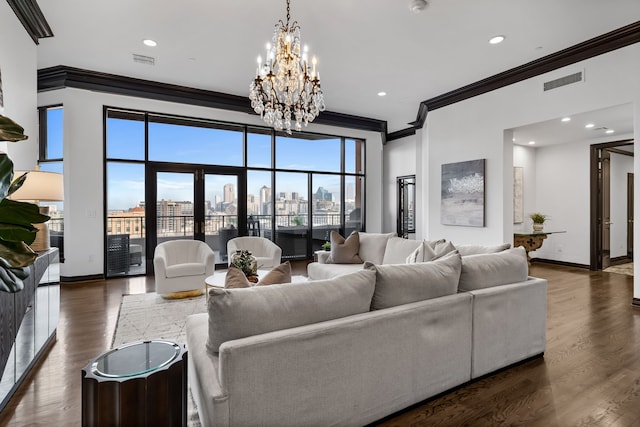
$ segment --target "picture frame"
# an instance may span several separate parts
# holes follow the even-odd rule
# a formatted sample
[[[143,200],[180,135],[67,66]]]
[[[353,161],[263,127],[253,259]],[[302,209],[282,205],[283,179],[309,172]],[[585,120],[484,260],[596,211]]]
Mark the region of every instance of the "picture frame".
[[[485,227],[485,166],[486,158],[468,161],[445,164],[441,165],[441,224],[446,225]]]

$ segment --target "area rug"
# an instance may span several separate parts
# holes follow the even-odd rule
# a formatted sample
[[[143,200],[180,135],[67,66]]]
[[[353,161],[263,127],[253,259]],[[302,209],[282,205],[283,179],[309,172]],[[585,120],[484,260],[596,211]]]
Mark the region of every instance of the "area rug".
[[[179,300],[165,300],[155,293],[147,294],[124,295],[121,306],[112,344],[112,348],[130,342],[152,339],[163,339],[186,344],[186,336],[185,325],[187,317],[192,314],[206,312],[205,296]],[[187,421],[189,427],[201,427],[198,415],[197,408],[189,390]]]
[[[619,265],[611,266],[603,270],[605,272],[612,273],[625,274],[630,276],[634,276],[633,265],[632,261],[629,263],[621,264]]]

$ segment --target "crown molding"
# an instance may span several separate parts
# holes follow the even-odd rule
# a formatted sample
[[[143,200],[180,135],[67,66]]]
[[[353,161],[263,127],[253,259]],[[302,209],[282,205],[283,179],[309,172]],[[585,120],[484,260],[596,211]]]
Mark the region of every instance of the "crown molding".
[[[419,108],[416,120],[410,123],[410,128],[387,135],[387,141],[398,139],[395,135],[402,134],[412,128],[418,129],[423,127],[428,112],[522,81],[578,62],[640,42],[640,20],[633,23],[538,59],[457,89],[421,102]]]
[[[248,97],[201,89],[134,78],[65,66],[57,66],[38,70],[38,92],[67,88],[75,88],[109,93],[206,107],[255,114],[250,104]],[[324,111],[315,119],[313,123],[382,133],[383,143],[388,129],[386,121],[328,111]]]
[[[36,0],[6,0],[36,45],[39,44],[39,38],[53,37],[53,33],[47,21],[38,5]]]

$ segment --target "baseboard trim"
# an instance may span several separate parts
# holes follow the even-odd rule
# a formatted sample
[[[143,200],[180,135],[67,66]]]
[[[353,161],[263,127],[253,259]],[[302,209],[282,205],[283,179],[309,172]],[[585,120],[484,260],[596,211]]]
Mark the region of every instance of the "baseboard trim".
[[[102,274],[93,274],[95,275],[75,276],[61,276],[60,278],[60,282],[63,283],[81,282],[88,281],[105,280],[105,276]]]
[[[585,269],[590,269],[590,266],[588,265],[576,263],[546,259],[542,258],[532,258],[530,263],[544,263],[564,266]]]
[[[638,309],[640,309],[640,298],[633,298],[631,306]]]

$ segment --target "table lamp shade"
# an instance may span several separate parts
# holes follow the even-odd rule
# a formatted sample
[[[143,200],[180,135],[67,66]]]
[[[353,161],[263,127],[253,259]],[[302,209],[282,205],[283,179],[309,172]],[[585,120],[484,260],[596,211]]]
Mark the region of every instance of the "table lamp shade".
[[[11,199],[21,201],[32,201],[36,203],[43,201],[61,201],[64,199],[63,180],[63,175],[58,173],[36,170],[29,172],[22,186],[10,196]],[[50,249],[50,234],[47,222],[40,224],[33,224],[38,230],[35,241],[29,246],[35,251],[40,252]],[[49,206],[40,206],[40,212],[45,215],[49,214]],[[21,176],[27,171],[14,171],[14,179]]]
[[[23,184],[16,192],[12,194],[10,198],[14,200],[31,201],[62,201],[64,198],[63,175],[58,173],[41,171],[29,171],[26,179]],[[21,176],[27,171],[14,171],[14,179]]]

